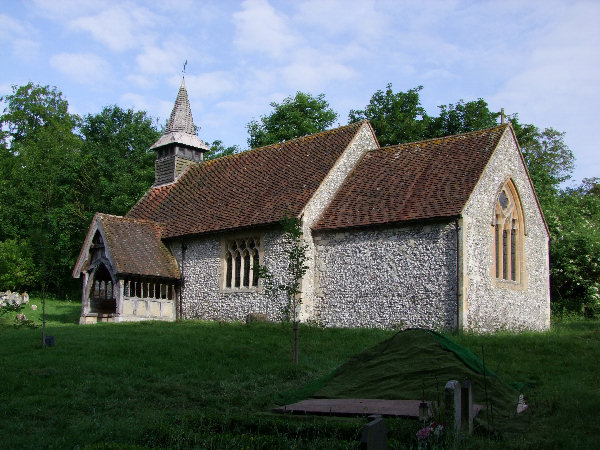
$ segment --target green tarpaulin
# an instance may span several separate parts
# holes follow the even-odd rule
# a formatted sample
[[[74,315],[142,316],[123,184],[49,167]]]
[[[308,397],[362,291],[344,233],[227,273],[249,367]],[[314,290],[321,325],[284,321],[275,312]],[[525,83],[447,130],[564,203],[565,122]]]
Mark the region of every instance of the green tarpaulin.
[[[355,356],[328,375],[305,386],[300,390],[288,393],[280,398],[285,404],[308,398],[344,398],[418,400],[436,401],[443,403],[445,383],[450,380],[464,381],[468,380],[472,383],[474,402],[484,407],[477,420],[482,425],[489,429],[499,430],[520,428],[517,417],[517,408],[520,392],[505,383],[488,368],[484,370],[484,366],[480,359],[469,350],[437,332],[420,329],[410,329],[398,333],[390,338]]]

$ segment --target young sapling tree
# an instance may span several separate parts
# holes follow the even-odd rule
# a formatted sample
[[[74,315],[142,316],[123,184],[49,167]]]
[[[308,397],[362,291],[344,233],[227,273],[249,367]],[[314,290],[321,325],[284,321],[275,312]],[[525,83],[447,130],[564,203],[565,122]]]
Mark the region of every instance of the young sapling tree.
[[[292,358],[293,363],[298,364],[299,342],[299,307],[302,301],[301,294],[301,282],[308,268],[306,262],[308,258],[307,253],[308,246],[303,238],[301,222],[298,218],[285,216],[280,222],[283,230],[283,239],[288,262],[286,273],[282,280],[276,279],[270,269],[264,265],[255,265],[254,270],[263,281],[266,295],[271,298],[275,298],[278,294],[283,292],[286,296],[285,315],[285,320],[293,322],[293,335]]]

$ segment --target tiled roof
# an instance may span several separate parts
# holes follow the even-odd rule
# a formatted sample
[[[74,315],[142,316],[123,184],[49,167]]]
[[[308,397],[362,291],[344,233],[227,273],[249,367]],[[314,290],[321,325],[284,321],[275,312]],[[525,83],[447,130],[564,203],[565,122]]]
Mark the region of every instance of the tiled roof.
[[[298,216],[337,160],[352,141],[364,122],[353,124],[316,134],[206,162],[191,167],[172,185],[150,189],[146,194],[129,212],[126,217],[138,219],[144,219],[166,224],[164,237],[170,237],[236,229],[254,226],[276,223],[286,214]]]
[[[118,216],[103,214],[96,214],[97,218],[104,234],[109,252],[118,273],[122,275],[132,275],[167,278],[172,279],[180,279],[180,274],[176,261],[161,239],[163,226],[157,223]]]
[[[457,217],[462,210],[508,125],[501,125],[489,129],[453,136],[392,146],[369,151],[345,181],[336,195],[313,228],[319,230],[346,228],[429,219]]]

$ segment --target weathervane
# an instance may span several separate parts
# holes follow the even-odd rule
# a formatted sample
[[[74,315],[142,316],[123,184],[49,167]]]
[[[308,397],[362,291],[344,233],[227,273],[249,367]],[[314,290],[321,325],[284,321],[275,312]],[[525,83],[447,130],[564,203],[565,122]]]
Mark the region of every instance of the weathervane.
[[[187,58],[184,63],[182,72],[185,76],[187,63]]]

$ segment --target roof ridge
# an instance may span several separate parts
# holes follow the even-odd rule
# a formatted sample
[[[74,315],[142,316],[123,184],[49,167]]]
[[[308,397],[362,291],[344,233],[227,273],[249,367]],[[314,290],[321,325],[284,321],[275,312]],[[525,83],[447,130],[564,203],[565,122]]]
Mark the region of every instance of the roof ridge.
[[[246,151],[253,151],[282,145],[310,138],[314,138],[319,136],[339,131],[343,129],[348,128],[353,126],[362,125],[363,123],[368,121],[368,119],[364,119],[364,120],[333,128],[319,132],[302,136],[297,137],[292,139],[254,148]],[[245,153],[244,151],[240,153]]]
[[[263,151],[297,141],[310,138],[315,138],[319,136],[342,130],[358,124],[362,125],[363,123],[368,122],[368,118],[361,121],[352,123],[316,133],[295,138],[289,140],[244,150],[240,152],[214,159],[203,161],[203,164],[195,166],[191,166],[190,169],[193,167],[199,167],[210,164],[216,161],[232,159],[250,153],[250,152]]]
[[[466,132],[450,135],[430,138],[419,140],[390,145],[369,150],[369,151],[382,150],[387,150],[399,147],[429,142],[437,140],[441,140],[462,137],[470,135],[479,134],[490,131],[496,129],[506,128],[510,126],[510,122],[506,124],[499,124],[492,127]]]
[[[104,213],[96,213],[98,216],[110,218],[122,219],[133,222],[144,224],[149,224],[153,225],[166,226],[167,224],[162,222],[158,222],[150,219],[141,219],[130,217]]]

